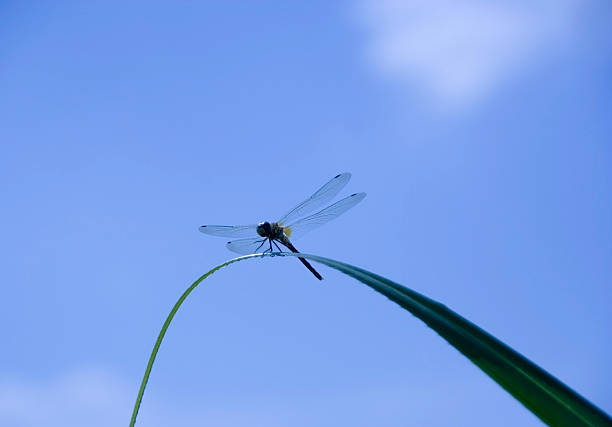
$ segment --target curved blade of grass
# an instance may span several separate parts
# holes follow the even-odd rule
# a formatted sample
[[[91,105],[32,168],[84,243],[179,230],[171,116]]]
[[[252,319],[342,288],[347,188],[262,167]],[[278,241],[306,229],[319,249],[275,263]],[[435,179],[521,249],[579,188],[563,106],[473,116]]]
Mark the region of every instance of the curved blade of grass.
[[[423,321],[475,364],[548,425],[561,426],[612,426],[612,418],[576,392],[519,353],[447,307],[414,291],[383,277],[354,266],[316,255],[283,253],[282,256],[300,256],[326,265],[342,272],[360,281],[398,304]]]
[[[170,324],[176,313],[182,304],[189,295],[202,281],[215,272],[224,267],[239,261],[263,256],[263,254],[253,254],[232,259],[215,267],[197,279],[194,283],[190,285],[177,301],[171,310],[164,323],[159,333],[148,361],[147,365],[138,393],[132,414],[129,426],[134,427],[138,413],[147,383],[161,343]]]
[[[267,256],[277,255],[302,257],[327,265],[360,281],[398,304],[423,321],[473,362],[543,421],[550,425],[561,426],[612,426],[612,418],[573,390],[514,350],[466,319],[439,303],[383,277],[351,265],[319,256],[301,253],[274,253]],[[265,256],[264,254],[252,254],[230,260],[214,268],[196,280],[181,296],[175,304],[166,319],[158,336],[152,351],[140,386],[130,422],[130,427],[134,426],[147,383],[159,348],[172,319],[189,294],[206,278],[219,269],[238,261]]]

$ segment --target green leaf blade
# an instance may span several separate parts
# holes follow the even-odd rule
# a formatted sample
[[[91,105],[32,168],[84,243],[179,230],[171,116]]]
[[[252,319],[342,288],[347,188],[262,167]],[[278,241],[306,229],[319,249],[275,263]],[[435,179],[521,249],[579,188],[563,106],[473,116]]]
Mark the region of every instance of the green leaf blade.
[[[139,390],[130,422],[130,427],[134,426],[148,380],[159,349],[166,332],[178,309],[194,289],[206,278],[221,268],[239,261],[267,256],[291,256],[305,258],[328,266],[355,278],[396,303],[424,322],[469,359],[545,423],[555,426],[612,426],[612,418],[603,411],[540,367],[496,338],[442,304],[381,276],[351,265],[319,256],[302,253],[274,253],[272,254],[254,254],[235,258],[215,267],[195,281],[181,296],[172,308],[161,329],[150,356]]]
[[[351,265],[319,256],[300,253],[300,256],[336,269],[360,281],[400,305],[424,322],[469,359],[544,422],[556,426],[612,426],[612,418],[600,409],[556,378],[516,351],[444,305],[383,277]],[[294,254],[284,254],[288,256],[297,256]]]

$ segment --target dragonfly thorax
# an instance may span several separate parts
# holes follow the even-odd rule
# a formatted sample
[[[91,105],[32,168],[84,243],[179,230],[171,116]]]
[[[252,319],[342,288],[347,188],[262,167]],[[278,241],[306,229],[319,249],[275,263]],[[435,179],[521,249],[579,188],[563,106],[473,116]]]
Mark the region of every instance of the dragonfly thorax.
[[[257,232],[259,236],[268,238],[273,239],[281,239],[284,234],[283,228],[277,223],[272,223],[265,221],[267,222],[262,222],[258,224],[257,228]]]

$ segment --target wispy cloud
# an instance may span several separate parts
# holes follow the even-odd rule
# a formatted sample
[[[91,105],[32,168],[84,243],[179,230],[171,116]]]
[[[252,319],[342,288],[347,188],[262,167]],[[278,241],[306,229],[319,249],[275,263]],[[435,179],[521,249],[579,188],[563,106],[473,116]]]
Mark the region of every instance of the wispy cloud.
[[[130,402],[133,398],[126,384],[118,378],[104,371],[89,369],[71,373],[55,380],[43,383],[29,383],[21,381],[3,381],[0,385],[0,425],[21,426],[88,426],[97,427],[126,424],[126,414],[129,414]]]
[[[186,396],[162,397],[157,389],[146,394],[139,416],[138,425],[153,427],[177,425],[212,425],[220,427],[249,426],[301,426],[350,424],[355,425],[404,425],[409,420],[417,425],[448,425],[460,415],[467,419],[472,415],[463,413],[482,400],[481,393],[484,386],[494,390],[490,407],[495,408],[502,401],[511,399],[484,376],[474,377],[473,382],[466,382],[465,378],[444,377],[443,381],[433,381],[428,377],[415,375],[408,383],[379,387],[372,385],[361,388],[316,390],[287,393],[278,392],[268,395],[260,393],[237,393],[231,396],[205,394],[199,397],[190,395],[187,403],[182,399]],[[18,379],[0,382],[0,425],[16,427],[44,426],[49,427],[99,427],[126,425],[129,419],[138,384],[128,382],[104,369],[87,369],[68,373],[53,380],[24,382]],[[436,418],[431,415],[438,405],[440,393],[452,393],[460,389],[464,394],[448,404],[448,415],[442,414]]]
[[[516,71],[540,56],[570,43],[578,25],[577,13],[584,3],[574,0],[549,0],[488,2],[483,0],[365,0],[360,4],[359,15],[361,21],[368,30],[368,55],[376,69],[388,76],[398,80],[414,89],[421,89],[426,96],[438,104],[450,106],[466,106],[488,94]]]

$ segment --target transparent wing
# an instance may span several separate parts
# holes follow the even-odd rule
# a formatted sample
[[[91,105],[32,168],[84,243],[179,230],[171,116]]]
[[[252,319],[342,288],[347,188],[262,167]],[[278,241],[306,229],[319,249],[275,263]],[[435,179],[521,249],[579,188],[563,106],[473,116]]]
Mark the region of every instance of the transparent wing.
[[[203,233],[216,236],[237,238],[235,237],[249,237],[258,236],[256,231],[257,225],[224,226],[220,225],[204,225],[198,228]]]
[[[343,173],[336,176],[324,185],[311,196],[307,199],[299,204],[281,218],[278,222],[284,224],[289,224],[301,217],[316,210],[331,201],[349,181],[351,177],[351,173]]]
[[[288,226],[284,227],[285,234],[292,239],[299,238],[304,234],[336,218],[353,207],[358,203],[365,198],[366,194],[362,192],[353,194],[345,198],[314,214],[304,218]]]
[[[262,252],[267,249],[269,249],[269,245],[266,241],[266,238],[257,237],[257,238],[242,239],[231,241],[226,243],[226,247],[231,251],[239,254],[244,255],[250,254],[258,252]]]

